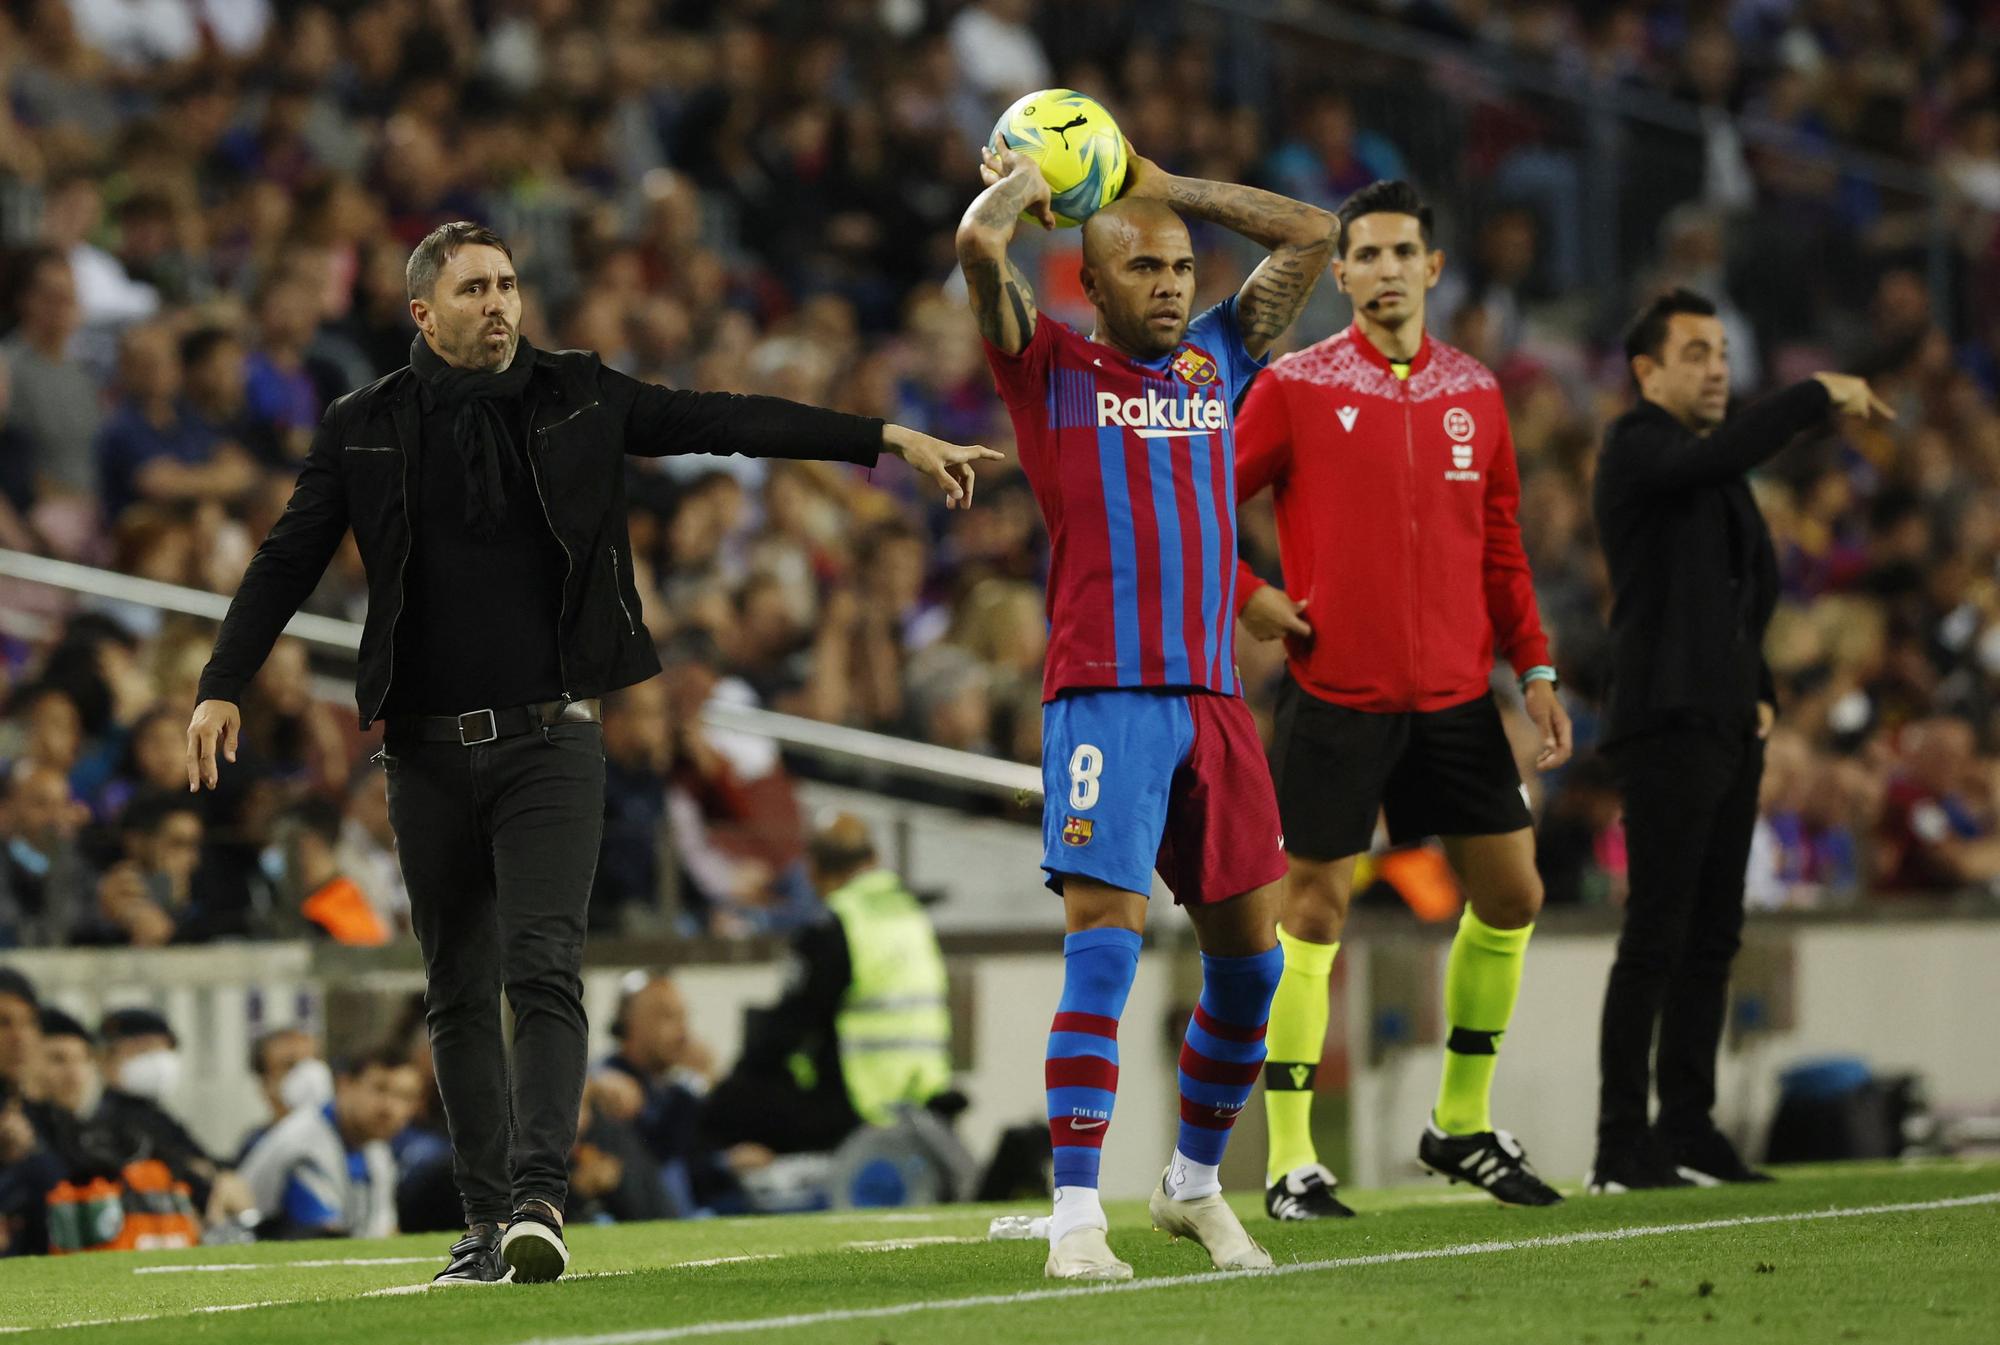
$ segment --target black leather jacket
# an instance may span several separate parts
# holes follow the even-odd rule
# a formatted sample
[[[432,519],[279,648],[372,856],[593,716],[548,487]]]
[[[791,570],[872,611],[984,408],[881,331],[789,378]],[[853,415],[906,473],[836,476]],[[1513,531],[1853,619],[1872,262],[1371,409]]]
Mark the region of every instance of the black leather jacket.
[[[643,383],[604,367],[590,351],[538,351],[525,399],[530,460],[539,501],[568,562],[558,626],[564,697],[580,700],[644,680],[660,670],[652,638],[640,620],[626,527],[623,455],[725,454],[847,461],[872,467],[881,444],[882,422],[766,397],[680,390]],[[286,509],[254,555],[228,610],[200,683],[199,698],[237,702],[285,625],[312,592],[350,525],[367,572],[368,600],[357,678],[357,706],[364,729],[378,718],[394,676],[393,631],[404,604],[403,571],[412,546],[408,489],[421,443],[417,376],[407,367],[340,398],[328,408]]]

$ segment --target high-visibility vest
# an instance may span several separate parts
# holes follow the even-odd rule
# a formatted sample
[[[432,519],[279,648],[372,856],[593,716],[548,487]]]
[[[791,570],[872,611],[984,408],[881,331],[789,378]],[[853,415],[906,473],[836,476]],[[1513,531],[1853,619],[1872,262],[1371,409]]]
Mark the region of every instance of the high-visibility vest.
[[[826,902],[843,927],[852,975],[835,1022],[845,1086],[854,1111],[871,1125],[889,1125],[899,1104],[921,1105],[951,1085],[950,1024],[946,1000],[947,980],[944,960],[929,919],[893,873],[878,869],[863,873],[830,895]]]

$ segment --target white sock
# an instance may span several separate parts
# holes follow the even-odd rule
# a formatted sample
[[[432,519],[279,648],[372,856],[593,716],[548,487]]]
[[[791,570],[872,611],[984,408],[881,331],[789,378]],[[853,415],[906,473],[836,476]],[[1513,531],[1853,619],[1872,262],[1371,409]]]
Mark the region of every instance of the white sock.
[[[1222,1189],[1219,1177],[1219,1166],[1197,1163],[1185,1157],[1179,1150],[1173,1154],[1165,1184],[1171,1198],[1178,1201],[1187,1201],[1220,1194]]]
[[[1069,1233],[1079,1228],[1092,1227],[1108,1230],[1108,1222],[1102,1208],[1098,1188],[1076,1186],[1060,1186],[1055,1189],[1053,1211],[1050,1222],[1049,1237],[1052,1247]]]

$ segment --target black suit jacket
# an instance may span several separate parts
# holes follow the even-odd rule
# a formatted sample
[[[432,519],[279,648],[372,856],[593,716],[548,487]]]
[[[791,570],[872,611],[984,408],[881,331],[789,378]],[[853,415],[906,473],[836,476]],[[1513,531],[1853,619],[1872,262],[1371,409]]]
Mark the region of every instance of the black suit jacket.
[[[1691,714],[1730,731],[1754,723],[1757,701],[1776,699],[1761,643],[1779,594],[1777,568],[1767,527],[1744,478],[1747,471],[1781,451],[1796,435],[1825,421],[1832,405],[1823,384],[1811,379],[1759,401],[1707,436],[1695,435],[1657,405],[1644,400],[1609,427],[1597,467],[1593,513],[1613,586],[1612,670],[1606,739],[1607,745]]]
[[[623,455],[718,454],[841,460],[874,466],[883,423],[768,397],[672,389],[643,383],[607,368],[589,351],[538,351],[525,399],[529,454],[540,504],[568,560],[559,628],[565,697],[583,700],[648,678],[660,669],[652,638],[631,614],[640,610],[626,529]],[[285,511],[260,546],[235,593],[200,683],[199,696],[236,702],[282,630],[314,589],[350,525],[367,573],[368,599],[356,683],[362,727],[378,718],[393,676],[393,627],[403,605],[402,573],[411,549],[411,487],[422,442],[416,375],[407,367],[337,400],[327,410]]]

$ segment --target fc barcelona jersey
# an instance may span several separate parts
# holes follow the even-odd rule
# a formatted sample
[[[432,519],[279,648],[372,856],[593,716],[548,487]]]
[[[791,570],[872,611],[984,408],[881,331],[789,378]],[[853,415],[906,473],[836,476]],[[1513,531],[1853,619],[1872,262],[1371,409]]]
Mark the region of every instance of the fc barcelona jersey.
[[[1233,408],[1261,365],[1242,345],[1233,297],[1195,318],[1174,352],[1148,363],[1089,339],[1043,314],[1032,338],[1017,356],[987,345],[987,356],[1015,427],[1018,455],[1051,535],[1052,555],[1046,603],[1050,631],[1043,690],[1045,701],[1071,689],[1117,687],[1197,688],[1233,696],[1239,692],[1232,652],[1236,555]]]

